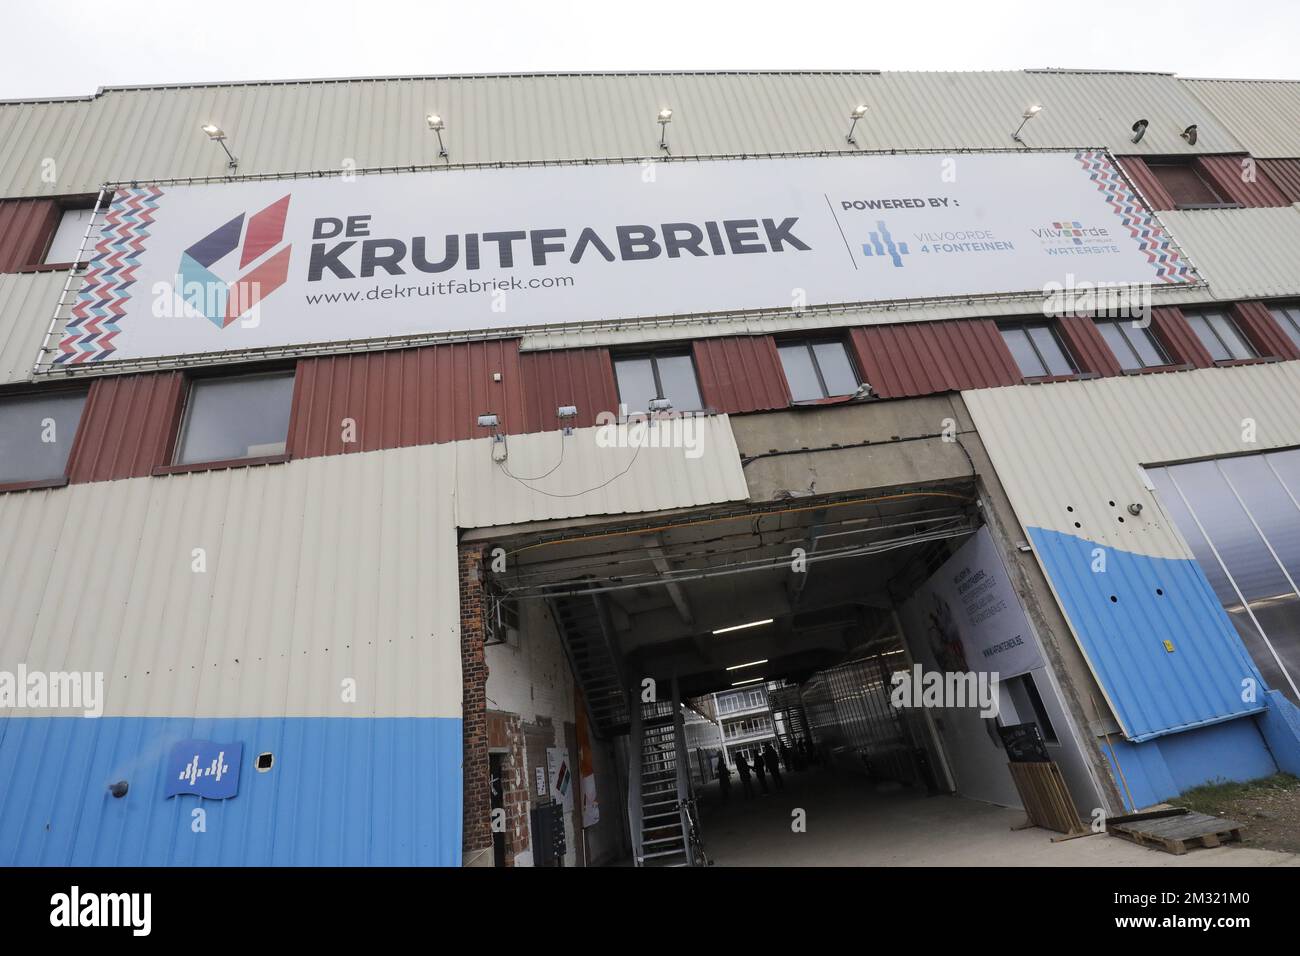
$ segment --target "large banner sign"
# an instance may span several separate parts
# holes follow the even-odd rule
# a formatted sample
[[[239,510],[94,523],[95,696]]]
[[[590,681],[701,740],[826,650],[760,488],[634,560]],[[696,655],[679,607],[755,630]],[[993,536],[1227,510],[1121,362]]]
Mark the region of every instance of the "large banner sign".
[[[977,295],[1035,293],[1070,283],[1153,285],[1198,281],[1195,274],[1104,152],[868,156],[483,169],[122,188],[116,191],[52,362],[63,365],[578,322]]]

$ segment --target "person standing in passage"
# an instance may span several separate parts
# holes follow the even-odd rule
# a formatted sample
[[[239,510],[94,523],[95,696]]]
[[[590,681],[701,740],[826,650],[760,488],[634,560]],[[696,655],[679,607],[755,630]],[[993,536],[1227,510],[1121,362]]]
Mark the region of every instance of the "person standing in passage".
[[[724,752],[720,752],[717,759],[716,766],[716,775],[719,781],[719,788],[721,799],[724,804],[728,802],[729,798],[731,770],[727,766]]]
[[[786,743],[782,742],[779,747],[780,758],[787,773],[795,771],[793,751]]]
[[[750,778],[751,769],[746,761],[743,753],[736,753],[735,760],[743,792],[744,799],[750,799],[753,795],[753,790]]]
[[[753,764],[753,768],[763,795],[770,792],[767,784],[762,751],[757,750]]]
[[[775,750],[770,743],[765,743],[759,757],[766,765],[767,771],[771,774],[776,789],[781,792],[784,788],[779,759]]]

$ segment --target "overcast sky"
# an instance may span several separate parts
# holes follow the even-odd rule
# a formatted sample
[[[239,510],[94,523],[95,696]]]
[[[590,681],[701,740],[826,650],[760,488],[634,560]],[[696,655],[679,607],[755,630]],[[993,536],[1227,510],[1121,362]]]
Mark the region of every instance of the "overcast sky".
[[[549,71],[779,69],[983,70],[1053,67],[1166,71],[1188,76],[1300,78],[1295,46],[1300,35],[1300,3],[1295,0],[965,0],[859,0],[836,2],[822,0],[552,0],[218,0],[60,0],[50,3],[12,1],[1,14],[0,99],[91,94],[101,86],[287,78]]]

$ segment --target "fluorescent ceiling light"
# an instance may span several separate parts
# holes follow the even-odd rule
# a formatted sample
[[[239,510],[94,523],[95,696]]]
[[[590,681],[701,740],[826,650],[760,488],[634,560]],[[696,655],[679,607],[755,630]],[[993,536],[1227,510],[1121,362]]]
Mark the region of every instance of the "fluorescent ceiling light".
[[[757,677],[732,683],[730,686],[735,687],[760,681],[761,681],[765,678]]]
[[[773,623],[773,618],[758,620],[745,623],[713,630],[712,634],[716,635]]]
[[[746,663],[731,666],[726,668],[727,671],[731,671],[767,663],[767,658]]]

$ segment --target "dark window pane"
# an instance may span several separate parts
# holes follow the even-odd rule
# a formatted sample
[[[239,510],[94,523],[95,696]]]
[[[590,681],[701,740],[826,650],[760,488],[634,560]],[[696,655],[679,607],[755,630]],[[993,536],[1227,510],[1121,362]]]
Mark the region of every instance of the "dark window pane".
[[[1271,310],[1274,317],[1295,346],[1300,350],[1300,307],[1279,307]]]
[[[697,411],[703,408],[692,359],[689,355],[676,355],[656,357],[662,392],[660,397],[668,399],[672,402],[673,409],[677,411]]]
[[[1002,335],[1014,357],[1021,372],[1024,377],[1036,377],[1049,374],[1042,363],[1030,342],[1028,334],[1024,328],[1017,327],[1001,329]]]
[[[193,384],[175,461],[178,465],[284,454],[293,385],[293,373],[199,380]]]
[[[1149,167],[1151,171],[1178,205],[1199,205],[1220,204],[1224,201],[1191,164],[1181,163],[1150,163]]]
[[[1233,321],[1223,313],[1214,312],[1206,314],[1208,319],[1234,359],[1245,359],[1255,357],[1256,353],[1254,349],[1238,329]]]
[[[815,342],[812,347],[829,396],[852,395],[856,390],[859,383],[846,349],[842,342]]]
[[[1143,367],[1154,367],[1169,364],[1167,355],[1152,331],[1149,327],[1136,327],[1131,324],[1122,329],[1141,362]]]
[[[649,358],[619,359],[615,364],[616,375],[620,402],[629,413],[643,413],[647,411],[651,400],[658,397],[654,380],[653,367]]]
[[[1126,371],[1143,367],[1141,360],[1119,326],[1118,322],[1098,322],[1097,327],[1121,366]]]
[[[1029,327],[1028,331],[1047,368],[1047,375],[1070,375],[1076,371],[1060,343],[1049,327],[1039,325]]]
[[[52,392],[47,394],[0,401],[0,483],[25,482],[60,478],[64,476],[67,460],[78,425],[85,399],[85,392]]]
[[[778,348],[793,401],[810,401],[824,397],[813,363],[811,355],[805,343],[801,342],[796,344],[783,345]]]
[[[1188,314],[1186,317],[1189,324],[1214,361],[1224,361],[1233,358],[1224,343],[1219,340],[1206,317],[1199,314]]]

